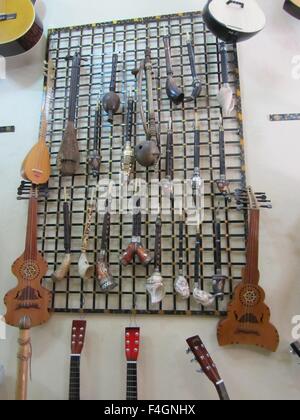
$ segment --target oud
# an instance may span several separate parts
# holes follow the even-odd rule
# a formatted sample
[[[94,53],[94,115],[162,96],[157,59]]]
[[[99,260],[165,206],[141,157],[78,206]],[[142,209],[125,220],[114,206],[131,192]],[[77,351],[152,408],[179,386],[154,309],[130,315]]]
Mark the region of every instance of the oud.
[[[127,383],[126,400],[138,400],[138,395],[137,372],[137,363],[139,354],[140,342],[140,328],[126,328],[125,333],[125,351],[127,363]]]
[[[37,220],[38,192],[37,187],[32,187],[29,200],[27,231],[25,245],[25,250],[21,257],[16,260],[12,267],[12,272],[18,280],[18,285],[6,294],[4,301],[7,308],[5,318],[6,324],[19,328],[20,332],[19,342],[20,346],[19,361],[19,369],[16,394],[16,400],[26,400],[27,396],[27,386],[29,361],[31,356],[30,333],[31,328],[45,323],[50,319],[49,305],[51,298],[51,292],[41,285],[42,279],[46,275],[48,267],[46,262],[43,257],[38,251],[37,244]]]
[[[62,176],[74,176],[80,164],[80,156],[77,138],[77,131],[75,127],[76,108],[79,90],[81,56],[77,51],[72,60],[72,65],[70,89],[69,106],[69,110],[67,123],[64,135],[59,152],[57,156],[57,166],[59,171]]]
[[[47,131],[47,118],[50,106],[53,97],[54,81],[55,71],[52,60],[47,63],[47,84],[45,90],[42,113],[39,141],[30,151],[24,159],[21,170],[21,176],[25,179],[36,185],[46,184],[48,182],[51,172],[49,148],[46,143]]]
[[[254,345],[273,352],[277,350],[279,343],[279,335],[276,329],[270,322],[270,311],[265,302],[265,292],[259,285],[259,279],[260,277],[258,265],[259,259],[259,233],[260,207],[265,207],[270,208],[269,202],[264,194],[255,194],[250,187],[245,194],[240,198],[240,202],[249,206],[249,234],[247,244],[246,266],[243,271],[241,284],[235,289],[233,301],[229,305],[227,318],[219,323],[218,330],[218,341],[221,346],[230,345]]]

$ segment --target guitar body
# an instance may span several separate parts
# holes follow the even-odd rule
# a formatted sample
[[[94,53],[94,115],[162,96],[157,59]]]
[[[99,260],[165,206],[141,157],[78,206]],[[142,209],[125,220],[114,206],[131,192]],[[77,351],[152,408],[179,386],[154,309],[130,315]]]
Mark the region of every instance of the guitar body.
[[[265,27],[266,21],[265,15],[257,4],[255,0],[241,0],[237,1],[229,0],[209,0],[203,10],[203,18],[207,26],[213,34],[222,40],[229,43],[236,43],[249,39],[261,31]]]
[[[270,311],[264,302],[265,300],[265,291],[257,284],[251,284],[244,281],[235,289],[233,301],[228,305],[228,317],[224,320],[220,321],[218,328],[218,341],[221,346],[232,345],[254,345],[268,350],[274,352],[277,350],[279,343],[279,335],[276,329],[270,322]]]
[[[51,292],[45,288],[41,286],[42,278],[46,275],[48,268],[47,264],[40,253],[38,253],[36,260],[26,260],[24,253],[20,258],[16,260],[12,267],[12,273],[18,278],[18,287],[17,287],[6,294],[4,301],[5,305],[9,308],[4,318],[7,324],[13,326],[19,326],[20,319],[24,317],[29,317],[31,321],[31,327],[40,325],[48,321],[50,317],[50,313],[45,302],[50,303],[51,297]]]
[[[300,0],[285,0],[284,6],[284,10],[288,12],[291,15],[298,19],[300,19]]]
[[[37,44],[41,38],[43,33],[43,26],[34,9],[35,0],[10,0],[5,2],[5,10],[0,4],[0,55],[5,57],[14,56],[25,52],[29,50]],[[7,16],[7,20],[2,20],[6,16]]]
[[[36,185],[41,185],[47,183],[49,179],[51,173],[50,158],[49,149],[44,141],[39,141],[30,151],[24,160],[22,165],[21,172],[21,176],[25,179],[31,182]]]

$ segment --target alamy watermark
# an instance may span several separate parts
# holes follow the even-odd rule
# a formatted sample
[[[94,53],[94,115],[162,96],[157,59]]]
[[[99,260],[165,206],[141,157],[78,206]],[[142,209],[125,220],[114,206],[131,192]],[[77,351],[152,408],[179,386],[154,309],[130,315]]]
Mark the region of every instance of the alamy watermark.
[[[0,54],[0,80],[2,80],[6,79],[6,59],[2,56]]]
[[[297,341],[300,340],[300,315],[295,315],[292,320],[292,325],[294,325],[293,329],[292,330],[292,335],[293,339]]]
[[[6,324],[5,320],[3,316],[0,316],[0,340],[5,340],[6,338]]]
[[[292,61],[292,78],[295,80],[300,80],[300,55],[295,55],[297,56],[293,56]]]

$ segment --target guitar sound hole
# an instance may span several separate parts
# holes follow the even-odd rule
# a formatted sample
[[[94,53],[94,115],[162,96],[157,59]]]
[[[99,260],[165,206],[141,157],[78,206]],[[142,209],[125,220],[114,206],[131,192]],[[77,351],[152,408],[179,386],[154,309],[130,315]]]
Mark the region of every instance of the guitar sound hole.
[[[39,269],[38,265],[34,262],[25,262],[22,266],[20,270],[21,275],[23,279],[28,280],[32,280],[36,278],[39,274]]]
[[[251,286],[247,286],[243,288],[240,293],[240,300],[243,306],[252,307],[257,306],[260,300],[260,294],[257,288]]]

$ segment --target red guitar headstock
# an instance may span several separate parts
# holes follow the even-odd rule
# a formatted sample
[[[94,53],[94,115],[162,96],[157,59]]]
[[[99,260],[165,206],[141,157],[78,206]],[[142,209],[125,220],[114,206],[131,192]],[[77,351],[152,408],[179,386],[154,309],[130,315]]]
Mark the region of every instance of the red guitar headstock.
[[[84,344],[85,338],[87,321],[73,321],[72,328],[72,332],[71,349],[72,355],[80,355],[82,352]]]
[[[215,365],[212,359],[204,345],[199,336],[195,336],[186,340],[189,346],[189,351],[191,351],[200,365],[202,369],[204,374],[208,377],[213,384],[216,385],[222,380]]]
[[[126,328],[125,333],[125,348],[126,358],[128,362],[136,362],[138,359],[140,343],[140,328]]]

